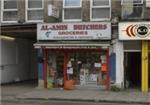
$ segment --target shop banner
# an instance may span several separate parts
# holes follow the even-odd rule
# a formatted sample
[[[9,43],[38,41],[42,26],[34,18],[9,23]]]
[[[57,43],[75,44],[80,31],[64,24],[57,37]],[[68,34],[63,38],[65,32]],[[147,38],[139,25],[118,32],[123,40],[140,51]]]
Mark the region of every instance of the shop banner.
[[[111,23],[109,22],[90,22],[86,23],[80,22],[82,23],[47,23],[37,24],[37,40],[110,40],[111,38]]]
[[[119,23],[119,40],[150,40],[150,22],[125,22],[123,23]]]

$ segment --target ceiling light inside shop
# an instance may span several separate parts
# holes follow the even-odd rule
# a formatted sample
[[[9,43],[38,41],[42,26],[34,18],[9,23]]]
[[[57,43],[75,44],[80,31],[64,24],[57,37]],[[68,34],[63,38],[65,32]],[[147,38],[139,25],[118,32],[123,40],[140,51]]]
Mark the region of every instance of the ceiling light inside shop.
[[[0,39],[10,41],[15,41],[16,38],[3,35],[0,35]]]

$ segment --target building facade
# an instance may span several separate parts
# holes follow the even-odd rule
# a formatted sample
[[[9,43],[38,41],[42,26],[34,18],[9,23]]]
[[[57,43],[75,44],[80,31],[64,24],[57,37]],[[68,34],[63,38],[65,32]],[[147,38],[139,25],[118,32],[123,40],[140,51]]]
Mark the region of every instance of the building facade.
[[[63,80],[63,84],[70,80],[74,80],[77,85],[88,86],[96,86],[96,87],[101,85],[108,89],[109,85],[110,78],[108,69],[109,67],[109,49],[111,38],[111,3],[109,0],[105,2],[104,1],[102,7],[100,1],[98,6],[96,6],[96,2],[92,1],[82,1],[78,0],[72,1],[65,1],[53,1],[52,3],[47,1],[45,6],[46,10],[45,14],[45,20],[46,24],[38,24],[37,29],[38,30],[37,34],[37,38],[38,42],[35,44],[35,48],[39,49],[43,48],[43,54],[45,58],[43,68],[44,68],[43,73],[44,87],[51,88],[53,84],[57,87],[62,84],[58,82]],[[59,13],[59,18],[52,16],[48,16],[49,11],[47,9],[50,5],[54,6],[58,9]],[[102,15],[96,16],[97,12],[102,9],[106,10],[105,16]],[[55,23],[48,24],[52,21],[57,22]],[[104,70],[100,71],[102,65]]]
[[[39,86],[48,88],[55,87],[60,87],[69,80],[74,80],[77,85],[86,86],[92,85],[93,86],[103,87],[109,89],[111,85],[116,86],[120,88],[139,88],[143,91],[148,91],[150,79],[150,75],[148,65],[149,61],[148,52],[148,46],[150,11],[150,0],[15,0],[11,1],[7,0],[1,0],[1,34],[13,37],[20,39],[26,39],[28,44],[31,43],[31,44],[35,43],[34,46],[37,52],[37,60],[38,68],[37,66],[38,76],[34,77],[37,77],[39,81]],[[34,60],[32,55],[35,56],[35,52],[31,52],[33,53],[29,53],[30,57],[30,64],[27,65],[32,68],[31,64]],[[37,73],[32,69],[27,72],[29,73],[33,74]],[[145,36],[141,38],[137,37],[132,37],[132,36],[141,35]],[[4,65],[6,63],[1,63],[1,68],[5,68]],[[1,41],[5,48],[6,44]],[[32,49],[27,51],[29,52],[33,51],[33,47]],[[10,74],[9,72],[5,72],[6,75]],[[10,59],[16,59],[16,57]],[[6,64],[10,64],[7,61]],[[7,70],[3,70],[2,73]],[[11,51],[12,49],[8,47]],[[3,60],[0,62],[4,62]],[[139,32],[140,34],[136,33]]]

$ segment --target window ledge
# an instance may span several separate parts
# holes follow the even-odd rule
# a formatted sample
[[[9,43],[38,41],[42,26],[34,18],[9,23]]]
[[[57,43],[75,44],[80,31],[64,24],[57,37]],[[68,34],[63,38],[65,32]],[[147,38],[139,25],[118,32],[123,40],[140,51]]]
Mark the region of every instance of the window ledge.
[[[82,22],[82,19],[64,19],[63,22]]]

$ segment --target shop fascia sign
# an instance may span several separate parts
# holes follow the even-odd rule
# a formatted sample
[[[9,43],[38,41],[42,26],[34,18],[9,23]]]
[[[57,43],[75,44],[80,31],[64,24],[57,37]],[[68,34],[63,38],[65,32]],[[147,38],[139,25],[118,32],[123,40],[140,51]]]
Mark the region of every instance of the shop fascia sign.
[[[150,22],[125,22],[123,23],[119,23],[119,40],[150,40]]]
[[[82,23],[43,23],[37,24],[37,40],[110,40],[111,38],[111,23],[109,22],[92,22],[84,23],[80,22]]]

